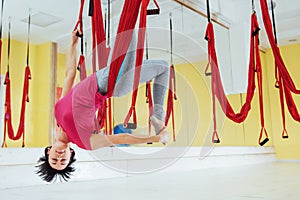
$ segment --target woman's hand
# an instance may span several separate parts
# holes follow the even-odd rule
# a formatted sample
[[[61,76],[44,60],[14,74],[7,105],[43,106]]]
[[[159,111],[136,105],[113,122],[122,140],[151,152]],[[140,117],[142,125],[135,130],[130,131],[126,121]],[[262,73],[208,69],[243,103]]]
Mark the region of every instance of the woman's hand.
[[[82,33],[80,30],[74,30],[72,33],[72,39],[71,44],[72,46],[76,46],[78,41],[78,40],[77,31],[80,36]]]

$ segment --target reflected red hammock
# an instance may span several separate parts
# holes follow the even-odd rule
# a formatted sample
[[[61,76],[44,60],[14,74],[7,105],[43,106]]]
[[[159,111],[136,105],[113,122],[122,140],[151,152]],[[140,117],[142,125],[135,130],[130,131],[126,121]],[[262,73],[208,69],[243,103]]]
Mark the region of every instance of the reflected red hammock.
[[[239,112],[235,113],[225,94],[220,75],[216,53],[215,46],[213,25],[210,21],[208,24],[205,37],[208,42],[208,56],[209,64],[211,68],[211,73],[212,77],[211,82],[212,93],[213,113],[214,132],[213,133],[212,139],[214,143],[220,143],[219,137],[217,132],[216,121],[216,102],[215,98],[217,98],[223,111],[229,119],[235,122],[239,123],[243,122],[246,118],[251,108],[251,104],[256,86],[255,85],[255,72],[257,72],[257,76],[259,91],[260,110],[261,124],[261,130],[259,140],[259,144],[262,145],[267,142],[268,135],[264,127],[264,117],[262,89],[262,79],[261,64],[259,50],[259,38],[258,36],[259,28],[256,15],[257,14],[253,13],[251,19],[251,31],[250,52],[248,72],[248,84],[247,89],[246,100]],[[262,140],[261,142],[263,133],[265,134],[266,138],[263,142]]]
[[[16,135],[15,136],[12,124],[11,101],[11,94],[9,72],[6,73],[5,82],[6,87],[5,108],[4,129],[4,137],[2,147],[7,147],[6,142],[6,130],[8,134],[8,137],[12,140],[17,140],[21,138],[22,136],[22,147],[26,146],[25,145],[25,131],[24,133],[25,127],[25,118],[26,102],[29,102],[28,94],[29,90],[29,81],[31,78],[31,74],[29,66],[26,66],[25,71],[24,79],[23,92],[21,107],[20,120],[18,130]]]

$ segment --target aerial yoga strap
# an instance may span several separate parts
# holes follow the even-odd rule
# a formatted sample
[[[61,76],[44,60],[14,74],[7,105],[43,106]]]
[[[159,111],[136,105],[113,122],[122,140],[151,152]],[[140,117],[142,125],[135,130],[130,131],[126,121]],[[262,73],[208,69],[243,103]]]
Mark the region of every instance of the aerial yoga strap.
[[[279,89],[280,101],[281,108],[282,122],[283,128],[282,135],[281,135],[283,139],[287,139],[288,137],[288,133],[286,129],[285,109],[284,100],[284,93],[283,88],[282,79],[279,75],[278,72],[278,68],[275,62],[275,77],[276,81],[275,83],[275,87]],[[274,8],[274,4],[273,0],[271,0],[272,19],[273,21],[273,29],[274,37],[276,45],[278,44],[277,37],[276,28],[275,15]]]
[[[135,106],[138,92],[138,89],[140,77],[141,68],[143,60],[144,47],[145,39],[146,27],[146,23],[147,15],[152,15],[159,14],[160,9],[156,1],[154,0],[154,2],[157,8],[151,10],[147,10],[148,5],[150,0],[142,0],[140,12],[140,21],[139,26],[138,39],[136,55],[136,61],[134,77],[132,100],[131,106],[127,115],[124,121],[124,126],[130,128],[136,128],[137,124],[137,119]],[[133,123],[128,123],[131,117],[132,115],[133,117]],[[148,82],[148,93],[150,93],[150,87]],[[150,107],[149,109],[149,113],[150,115],[152,111]],[[152,99],[149,104],[149,108],[152,103]],[[148,122],[149,124],[149,120],[148,118]]]
[[[91,16],[92,32],[92,68],[93,74],[97,69],[101,69],[107,65],[107,60],[110,48],[106,48],[105,30],[104,26],[102,13],[101,2],[100,0],[89,0],[89,10],[88,15]],[[96,119],[95,120],[95,125],[98,132],[104,127],[105,128],[104,132],[112,134],[112,121],[111,112],[112,112],[111,99],[108,98],[103,104],[100,110],[98,110]],[[81,80],[86,77],[85,61],[83,53],[83,40],[82,35],[78,35],[81,39],[81,54],[78,65],[80,69],[84,69],[83,73],[80,74]],[[75,27],[75,30],[80,24],[80,29],[82,32],[82,15],[84,3],[84,0],[82,0],[81,3],[78,21]],[[108,5],[110,1],[108,0]],[[79,71],[82,72],[82,70]]]
[[[283,84],[292,92],[296,94],[300,94],[300,90],[296,88],[296,87],[293,81],[286,68],[283,60],[273,34],[272,25],[269,13],[268,14],[268,9],[266,0],[260,0],[261,9],[263,18],[263,20],[267,34],[270,44],[271,45],[275,60],[278,70],[279,76],[281,76],[283,80]]]
[[[6,89],[5,108],[4,129],[4,137],[2,147],[7,147],[6,140],[6,130],[8,134],[8,137],[12,140],[17,140],[21,138],[22,136],[22,147],[26,146],[25,145],[25,116],[26,102],[29,102],[28,94],[29,90],[29,81],[31,78],[31,74],[29,64],[29,45],[30,23],[30,16],[29,14],[28,27],[28,34],[27,51],[27,55],[25,73],[24,78],[23,93],[21,106],[20,121],[17,133],[15,136],[12,124],[11,106],[10,89],[9,63],[10,49],[10,22],[9,25],[8,46],[8,59],[7,70],[5,80]]]
[[[87,75],[86,74],[86,67],[85,62],[84,49],[83,32],[83,25],[82,16],[84,4],[84,0],[81,0],[81,2],[79,14],[78,20],[75,26],[74,31],[77,30],[79,25],[79,29],[81,33],[80,35],[78,31],[76,34],[80,39],[81,47],[81,52],[77,68],[79,70],[80,74],[80,80],[81,80],[85,79]]]
[[[91,16],[92,30],[92,68],[94,73],[97,69],[101,69],[107,66],[107,62],[110,49],[106,47],[105,27],[104,26],[102,10],[101,5],[101,0],[90,0],[89,15]],[[102,107],[98,112],[97,118],[102,129],[104,126],[104,130],[105,134],[112,134],[112,129],[113,131],[112,124],[112,102],[110,98],[108,98]],[[108,6],[110,6],[110,0],[108,0]],[[110,16],[110,7],[108,11]],[[109,33],[108,36],[109,38]]]
[[[176,91],[176,85],[175,72],[175,68],[173,62],[173,36],[172,15],[170,12],[170,21],[169,19],[170,25],[170,46],[171,64],[170,69],[169,86],[167,103],[167,107],[165,121],[165,126],[167,126],[170,118],[171,115],[172,117],[172,129],[173,141],[176,141],[175,126],[174,106],[174,100],[177,100]]]
[[[282,121],[283,125],[282,138],[288,138],[288,134],[286,128],[285,116],[284,99],[285,98],[289,112],[295,121],[300,122],[300,115],[296,105],[293,98],[292,93],[296,94],[300,94],[300,90],[296,88],[296,87],[287,69],[283,60],[279,49],[277,45],[276,28],[275,23],[274,8],[273,1],[271,1],[272,12],[273,20],[273,31],[272,29],[272,25],[270,17],[268,10],[267,2],[264,0],[260,0],[261,10],[262,12],[263,20],[268,37],[269,41],[271,45],[275,61],[275,70],[276,82],[275,87],[279,88],[279,92],[281,107]]]
[[[106,66],[107,66],[107,61],[110,49],[106,47],[106,42],[105,31],[102,12],[101,4],[101,0],[90,0],[90,2],[89,15],[93,17],[91,17],[92,31],[92,49],[93,47],[92,54],[92,64],[93,72],[95,72],[97,68],[101,69]]]
[[[264,145],[268,140],[268,136],[266,131],[264,127],[263,104],[262,91],[261,65],[259,53],[259,48],[258,31],[259,29],[257,21],[256,15],[257,14],[253,13],[251,19],[251,34],[250,53],[248,75],[248,82],[246,100],[239,113],[235,113],[227,98],[225,94],[220,75],[217,58],[215,50],[214,35],[213,25],[208,17],[208,24],[205,38],[208,42],[208,55],[209,65],[211,68],[211,75],[212,77],[211,82],[212,92],[213,114],[213,119],[214,127],[212,139],[213,143],[219,143],[220,141],[217,131],[216,122],[216,102],[215,98],[217,98],[223,111],[229,119],[237,123],[243,122],[246,118],[251,108],[251,103],[254,95],[255,87],[255,72],[257,72],[257,76],[259,84],[260,98],[259,97],[260,102],[261,130],[259,140],[259,145]],[[265,134],[266,138],[262,142],[262,135]],[[208,16],[210,16],[209,9],[208,0],[207,0],[208,10]]]
[[[156,8],[152,9],[148,9],[147,11],[147,15],[158,15],[160,12],[160,8],[156,0],[154,0],[154,5],[155,3]]]
[[[151,133],[151,123],[150,116],[152,116],[154,112],[153,106],[153,102],[151,88],[151,80],[149,81],[147,81],[146,86],[146,102],[148,105],[148,134],[150,137]],[[147,32],[146,35],[146,50],[145,52],[146,60],[150,59],[149,58],[148,45],[148,41]],[[151,144],[153,143],[149,143],[147,144]]]
[[[135,108],[138,91],[138,89],[140,77],[141,68],[143,59],[144,47],[145,38],[146,24],[147,11],[147,7],[149,3],[149,0],[142,0],[140,15],[140,20],[138,34],[138,40],[136,54],[136,60],[134,76],[133,90],[132,97],[132,101],[131,106],[127,115],[124,121],[124,126],[127,127],[127,123],[128,123],[132,115],[133,117],[133,122],[136,127],[137,121],[136,110]]]
[[[150,137],[151,131],[151,123],[150,116],[152,116],[154,112],[153,106],[153,102],[151,90],[151,83],[150,81],[146,83],[146,103],[148,103],[148,111],[149,115],[148,120],[148,131]]]
[[[152,82],[151,80],[146,83],[146,102],[148,105],[148,115],[149,113],[148,120],[148,131],[149,137],[151,134],[151,123],[150,116],[152,116],[154,112],[153,103],[151,87],[151,82]],[[148,9],[147,11],[147,15],[158,15],[160,12],[160,8],[156,0],[154,0],[155,6],[156,4],[156,9]],[[146,60],[150,59],[149,58],[148,45],[148,41],[146,38]],[[153,143],[149,143],[147,144],[151,144]]]
[[[114,89],[119,71],[120,68],[124,60],[124,58],[129,47],[130,42],[132,37],[133,30],[135,26],[137,20],[139,8],[141,3],[141,0],[132,1],[130,0],[126,0],[124,4],[123,10],[121,16],[116,38],[114,46],[112,53],[112,60],[110,66],[108,85],[108,97],[112,97]]]

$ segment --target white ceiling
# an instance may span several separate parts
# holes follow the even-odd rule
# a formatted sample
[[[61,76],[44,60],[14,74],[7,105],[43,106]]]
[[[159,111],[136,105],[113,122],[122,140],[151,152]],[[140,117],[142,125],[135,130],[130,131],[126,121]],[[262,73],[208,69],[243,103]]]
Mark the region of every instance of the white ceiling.
[[[46,27],[41,27],[33,25],[31,27],[30,41],[34,44],[39,44],[50,41],[57,42],[59,47],[59,52],[67,52],[70,34],[73,29],[77,19],[80,4],[80,0],[53,0],[49,1],[33,0],[6,0],[4,5],[3,28],[3,38],[7,37],[8,18],[11,17],[12,25],[12,38],[16,40],[26,41],[27,37],[27,24],[21,21],[27,17],[30,9],[32,14],[41,12],[53,15],[62,19],[62,21]],[[206,43],[203,38],[206,26],[206,19],[198,14],[182,6],[175,1],[165,0],[157,0],[161,8],[161,14],[157,16],[150,16],[148,19],[148,27],[156,27],[150,31],[149,43],[154,46],[161,49],[161,53],[167,53],[169,46],[169,34],[168,30],[169,24],[169,13],[172,12],[174,28],[174,41],[176,41],[176,45],[174,45],[174,51],[176,55],[177,49],[180,57],[185,57],[202,56],[198,52],[192,49],[200,48],[205,52]],[[298,0],[276,0],[276,16],[278,32],[279,44],[283,45],[300,42],[300,5]],[[251,0],[211,0],[212,4],[211,6],[212,12],[218,21],[230,26],[230,24],[242,22],[249,23],[251,8]],[[113,0],[111,5],[112,11],[112,18],[111,22],[114,32],[118,23],[118,17],[121,11],[123,0]],[[181,0],[192,5],[196,9],[205,13],[206,5],[204,0]],[[86,0],[86,4],[84,12],[85,34],[89,42],[90,29],[89,18],[87,15],[88,0]],[[268,43],[264,34],[261,39],[263,46],[268,47]],[[258,11],[260,10],[258,0],[256,0],[256,6]],[[107,0],[103,0],[103,8],[106,8],[106,4]],[[226,32],[226,29],[219,27],[218,30]],[[258,12],[259,20],[261,17],[260,12]],[[261,21],[261,27],[264,27]]]

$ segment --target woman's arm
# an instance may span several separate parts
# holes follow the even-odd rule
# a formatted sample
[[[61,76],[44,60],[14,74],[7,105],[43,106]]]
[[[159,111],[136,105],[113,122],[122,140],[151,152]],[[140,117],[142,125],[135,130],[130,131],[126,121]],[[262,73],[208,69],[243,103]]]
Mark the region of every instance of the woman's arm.
[[[136,136],[129,134],[106,135],[95,134],[93,134],[90,139],[90,143],[93,150],[103,147],[107,147],[118,144],[140,144],[154,142],[159,142],[160,140],[160,135],[150,136],[151,137],[145,136]]]
[[[64,82],[63,84],[62,93],[61,97],[63,97],[69,92],[73,85],[76,74],[76,48],[78,40],[78,38],[76,35],[77,30],[74,30],[72,34],[72,38],[70,50],[68,58],[66,65],[66,70]]]

